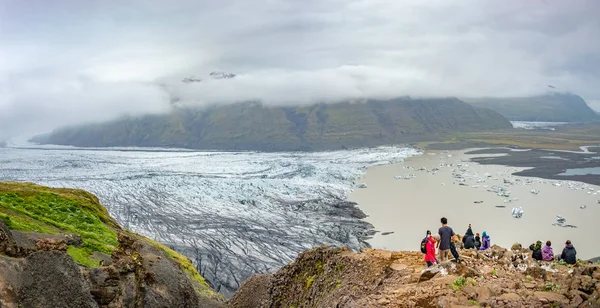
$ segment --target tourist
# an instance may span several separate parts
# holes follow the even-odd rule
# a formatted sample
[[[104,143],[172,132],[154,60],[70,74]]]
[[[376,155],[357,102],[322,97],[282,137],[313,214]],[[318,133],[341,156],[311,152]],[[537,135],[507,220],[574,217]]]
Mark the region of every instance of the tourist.
[[[570,240],[567,240],[565,244],[565,248],[564,248],[560,257],[559,256],[559,260],[563,260],[568,264],[575,265],[577,262],[576,254],[576,250],[572,244]]]
[[[538,240],[535,244],[531,244],[529,247],[530,250],[532,250],[532,258],[536,260],[541,261],[543,260],[542,251],[542,245],[541,241]]]
[[[436,242],[439,242],[440,238],[440,234],[436,234],[432,236],[429,232],[428,235],[428,241],[426,245],[426,250],[425,261],[428,267],[432,266],[435,262],[435,264],[439,263],[435,256],[436,252]]]
[[[475,240],[475,249],[479,250],[481,246],[481,241],[480,234],[478,233],[476,233]]]
[[[471,227],[471,224],[469,224],[469,226],[466,232],[464,237],[463,237],[462,241],[464,245],[464,249],[472,249],[476,247],[475,235],[474,234]]]
[[[553,249],[552,249],[551,245],[551,241],[547,241],[546,244],[546,245],[542,250],[542,257],[544,261],[553,261],[554,259]]]
[[[447,225],[447,218],[443,217],[442,216],[441,221],[442,226],[438,232],[440,239],[437,244],[439,251],[439,258],[441,262],[448,260],[448,254],[450,249],[451,239],[455,234],[452,228]]]
[[[490,248],[491,247],[490,236],[485,232],[487,231],[483,231],[482,236],[483,239],[481,248],[479,249],[481,250],[485,250]]]

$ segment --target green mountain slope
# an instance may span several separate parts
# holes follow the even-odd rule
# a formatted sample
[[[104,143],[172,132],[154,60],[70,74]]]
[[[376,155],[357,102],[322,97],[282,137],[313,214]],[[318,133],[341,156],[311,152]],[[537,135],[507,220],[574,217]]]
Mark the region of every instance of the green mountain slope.
[[[492,110],[476,108],[457,99],[414,99],[402,98],[385,101],[370,101],[359,103],[318,104],[300,107],[266,107],[257,103],[244,103],[200,109],[179,108],[168,114],[122,119],[110,122],[58,129],[48,135],[36,137],[32,140],[39,143],[83,146],[144,146],[231,150],[260,150],[264,151],[337,149],[343,147],[372,146],[400,142],[406,142],[418,140],[441,133],[501,129],[512,127],[508,120]]]
[[[529,97],[497,98],[481,98],[465,99],[465,101],[477,107],[488,108],[496,111],[511,120],[516,121],[546,121],[569,122],[583,122],[594,121],[600,119],[597,113],[579,96],[572,94],[553,93],[551,94]]]

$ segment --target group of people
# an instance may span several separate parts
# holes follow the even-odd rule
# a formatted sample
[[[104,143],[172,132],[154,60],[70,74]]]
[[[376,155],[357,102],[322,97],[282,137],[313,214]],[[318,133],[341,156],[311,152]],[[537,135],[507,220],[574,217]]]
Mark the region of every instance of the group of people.
[[[425,255],[425,261],[429,267],[442,261],[448,260],[451,254],[457,262],[461,262],[460,256],[459,256],[456,244],[460,242],[458,235],[455,234],[452,228],[448,226],[448,219],[442,216],[441,221],[442,225],[436,234],[432,236],[431,231],[427,230],[426,238],[421,243],[421,250]],[[483,242],[478,233],[474,235],[470,224],[467,232],[462,239],[465,249],[473,248],[482,249],[486,249],[490,247],[490,239],[484,230],[483,235]],[[436,250],[439,252],[436,258]]]
[[[428,229],[426,236],[421,243],[421,251],[426,254],[424,259],[428,267],[441,262],[448,260],[451,254],[459,264],[461,260],[456,247],[461,242],[459,236],[455,234],[452,228],[448,226],[448,218],[442,217],[440,221],[442,226],[439,229],[437,234],[432,235]],[[465,234],[462,238],[462,245],[464,249],[470,249],[485,250],[491,248],[491,242],[489,234],[483,230],[481,237],[479,233],[473,233],[470,223]],[[537,260],[551,261],[556,260],[549,240],[545,245],[542,249],[542,242],[538,241],[529,247],[532,251],[532,257]],[[569,239],[566,243],[561,255],[556,258],[559,260],[563,260],[568,264],[577,264],[576,251]]]
[[[465,234],[462,239],[463,244],[465,249],[470,249],[485,250],[491,248],[491,242],[489,234],[485,231],[483,231],[482,236],[478,233],[473,234],[472,228],[470,223]]]
[[[538,240],[536,243],[530,245],[529,248],[532,252],[532,258],[539,261],[547,261],[562,260],[568,264],[574,265],[577,264],[576,250],[572,244],[570,240],[567,240],[561,254],[555,257],[553,250],[551,246],[551,241],[547,241],[545,246],[542,249],[542,242]]]

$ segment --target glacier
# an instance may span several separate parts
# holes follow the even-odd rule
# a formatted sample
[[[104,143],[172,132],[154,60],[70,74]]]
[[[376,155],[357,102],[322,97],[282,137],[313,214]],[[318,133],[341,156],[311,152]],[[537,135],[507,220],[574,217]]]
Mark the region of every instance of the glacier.
[[[126,148],[92,149],[65,147],[17,147],[0,148],[0,181],[27,181],[54,187],[80,188],[95,193],[114,218],[124,227],[165,244],[187,255],[210,284],[218,291],[229,297],[244,280],[256,273],[272,272],[291,261],[302,251],[324,244],[339,246],[344,245],[356,250],[369,246],[365,241],[374,227],[362,220],[365,216],[355,203],[347,201],[347,195],[361,183],[356,183],[367,167],[400,162],[408,157],[422,154],[421,150],[400,146],[383,147],[310,153],[296,152],[269,153],[251,152],[202,152],[181,150]]]

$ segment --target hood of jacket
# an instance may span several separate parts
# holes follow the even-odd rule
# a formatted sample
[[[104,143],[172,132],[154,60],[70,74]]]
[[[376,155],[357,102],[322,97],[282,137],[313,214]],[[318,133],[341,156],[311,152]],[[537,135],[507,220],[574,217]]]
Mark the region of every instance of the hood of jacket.
[[[574,249],[574,246],[571,244],[567,245],[566,244],[566,249]]]
[[[474,234],[471,228],[468,228],[466,232],[465,236],[474,236]]]

